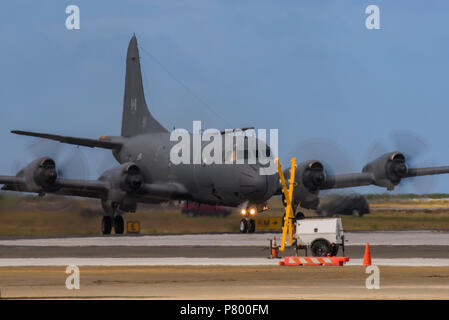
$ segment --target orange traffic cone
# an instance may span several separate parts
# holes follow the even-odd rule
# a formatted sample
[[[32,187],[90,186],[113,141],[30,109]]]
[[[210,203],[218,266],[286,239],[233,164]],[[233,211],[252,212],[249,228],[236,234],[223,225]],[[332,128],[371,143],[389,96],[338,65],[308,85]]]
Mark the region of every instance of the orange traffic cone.
[[[372,264],[371,259],[371,257],[369,243],[367,242],[366,244],[364,256],[363,266],[370,266]]]
[[[278,249],[276,243],[276,237],[274,237],[272,243],[271,250],[272,248],[271,257],[274,258],[278,258],[278,251],[277,251]]]

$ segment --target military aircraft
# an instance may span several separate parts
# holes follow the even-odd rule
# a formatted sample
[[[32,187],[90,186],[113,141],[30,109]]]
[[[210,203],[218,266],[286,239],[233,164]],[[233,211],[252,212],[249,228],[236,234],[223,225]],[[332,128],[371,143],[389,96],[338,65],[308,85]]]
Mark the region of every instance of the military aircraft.
[[[100,200],[105,213],[101,222],[101,230],[103,234],[110,234],[113,227],[116,234],[122,234],[124,230],[123,213],[136,211],[138,203],[159,203],[176,200],[193,201],[206,204],[240,207],[243,217],[240,223],[240,232],[255,232],[255,223],[252,217],[255,213],[266,209],[267,199],[283,193],[278,174],[261,175],[259,170],[262,165],[258,163],[211,164],[203,163],[174,165],[170,160],[170,151],[177,142],[170,139],[170,132],[159,123],[151,114],[145,101],[141,75],[141,69],[137,39],[133,35],[128,46],[126,62],[126,73],[121,136],[102,136],[96,139],[74,137],[52,134],[15,130],[11,133],[59,141],[63,143],[94,148],[110,149],[119,165],[102,173],[97,180],[69,179],[58,176],[56,162],[51,157],[41,157],[31,162],[14,176],[0,176],[0,184],[3,184],[2,190],[36,193],[40,195],[50,194],[96,198]],[[319,204],[319,190],[374,185],[391,190],[404,179],[411,177],[449,173],[449,166],[439,167],[409,168],[404,154],[399,151],[393,151],[382,155],[365,165],[360,173],[340,174],[329,174],[319,160],[313,159],[298,164],[295,170],[295,186],[292,200],[295,213],[299,207],[315,209]],[[244,157],[249,159],[249,150],[245,149]],[[266,146],[265,151],[271,157],[270,147]],[[290,170],[286,168],[285,175],[288,180]],[[248,146],[250,138],[246,137],[245,145]],[[227,133],[223,132],[223,140]],[[195,138],[193,133],[191,139]]]

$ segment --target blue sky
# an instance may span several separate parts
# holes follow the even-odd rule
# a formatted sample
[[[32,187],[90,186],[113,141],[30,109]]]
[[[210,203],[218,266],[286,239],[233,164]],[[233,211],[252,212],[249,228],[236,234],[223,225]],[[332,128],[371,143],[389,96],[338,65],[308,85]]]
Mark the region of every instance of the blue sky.
[[[223,1],[203,0],[181,1],[18,1],[2,3],[0,14],[0,95],[2,103],[0,118],[0,140],[4,151],[0,161],[1,174],[11,174],[20,165],[34,158],[28,147],[33,139],[9,134],[10,129],[32,130],[85,137],[97,137],[104,134],[119,135],[123,97],[126,48],[132,33],[136,33],[139,43],[149,54],[141,50],[145,93],[152,113],[168,128],[176,127],[191,128],[193,120],[203,120],[203,126],[222,129],[236,127],[278,128],[280,156],[285,159],[299,146],[318,141],[324,146],[323,154],[336,162],[336,171],[360,170],[378,140],[390,147],[391,134],[398,131],[410,132],[427,142],[427,153],[421,156],[423,164],[449,165],[448,121],[449,65],[449,1],[330,0],[326,1]],[[96,177],[105,162],[106,151],[72,147],[82,153],[89,165],[89,177]],[[81,13],[81,30],[68,31],[65,27],[65,7],[71,4],[79,5]],[[379,5],[381,30],[366,30],[365,25],[365,7],[371,4]],[[407,191],[449,192],[449,174],[428,182],[429,189],[415,190],[412,185]],[[300,159],[308,156],[305,152],[296,156]]]

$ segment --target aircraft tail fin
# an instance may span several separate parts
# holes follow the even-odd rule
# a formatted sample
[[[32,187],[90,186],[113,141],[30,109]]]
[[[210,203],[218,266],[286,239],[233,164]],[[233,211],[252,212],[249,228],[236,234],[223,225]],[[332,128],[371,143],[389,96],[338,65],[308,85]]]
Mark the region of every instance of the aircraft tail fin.
[[[131,39],[128,48],[126,62],[126,69],[125,88],[123,110],[121,135],[125,137],[135,136],[140,134],[147,133],[168,132],[150,113],[145,100],[141,72],[139,53],[136,36],[134,35]]]

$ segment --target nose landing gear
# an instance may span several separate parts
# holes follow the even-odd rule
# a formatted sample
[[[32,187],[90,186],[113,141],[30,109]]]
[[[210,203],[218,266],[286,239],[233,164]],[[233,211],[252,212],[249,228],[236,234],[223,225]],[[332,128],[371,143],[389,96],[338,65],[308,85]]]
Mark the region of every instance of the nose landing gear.
[[[240,225],[239,228],[241,233],[254,233],[256,225],[255,226],[255,221],[256,220],[248,218],[244,218],[240,221]]]
[[[244,217],[240,222],[240,226],[239,228],[241,233],[254,233],[255,231],[256,226],[255,221],[252,217],[257,213],[257,209],[252,207],[251,208],[243,209],[242,208],[241,213]]]
[[[243,217],[244,218],[240,221],[240,225],[239,228],[241,233],[254,233],[256,229],[256,223],[254,219],[254,218],[257,213],[265,211],[269,209],[266,202],[262,202],[264,203],[252,203],[248,204],[246,208],[241,209],[240,213]]]

